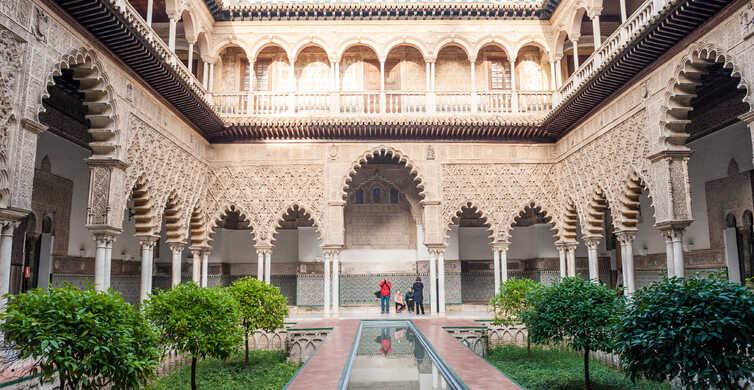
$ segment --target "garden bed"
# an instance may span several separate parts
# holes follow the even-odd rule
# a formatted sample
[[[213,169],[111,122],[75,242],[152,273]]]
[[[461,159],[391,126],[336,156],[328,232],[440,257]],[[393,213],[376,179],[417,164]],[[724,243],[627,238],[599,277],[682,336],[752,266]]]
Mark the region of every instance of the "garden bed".
[[[525,347],[508,345],[495,348],[489,351],[487,360],[522,386],[528,390],[584,390],[584,375],[583,356],[573,351],[552,349],[548,350],[532,347],[532,357],[528,359]],[[634,385],[622,372],[593,361],[589,364],[593,390],[671,390],[670,385],[646,381],[640,381]]]
[[[287,362],[285,353],[277,351],[250,351],[249,364],[244,363],[244,356],[242,351],[227,360],[207,359],[199,361],[197,365],[197,387],[201,390],[245,390],[249,389],[262,390],[281,390],[294,375],[300,364]],[[190,364],[186,364],[175,372],[157,380],[149,386],[147,390],[179,390],[190,389]]]

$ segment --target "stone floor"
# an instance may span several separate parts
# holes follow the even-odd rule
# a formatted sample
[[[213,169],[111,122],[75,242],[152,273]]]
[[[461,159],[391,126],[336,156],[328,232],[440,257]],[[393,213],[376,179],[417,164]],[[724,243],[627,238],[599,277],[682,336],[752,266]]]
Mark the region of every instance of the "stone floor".
[[[315,383],[317,389],[336,389],[342,374],[358,328],[359,320],[410,319],[429,341],[441,357],[471,390],[515,390],[521,388],[494,367],[465,347],[442,328],[448,326],[480,326],[473,319],[489,319],[489,313],[478,313],[475,317],[465,313],[448,313],[443,317],[421,316],[393,313],[386,315],[363,315],[359,318],[357,313],[340,313],[337,318],[324,318],[323,314],[292,318],[288,320],[297,323],[291,328],[320,328],[327,327],[333,329],[321,346],[300,371],[288,387],[289,390],[309,390]]]

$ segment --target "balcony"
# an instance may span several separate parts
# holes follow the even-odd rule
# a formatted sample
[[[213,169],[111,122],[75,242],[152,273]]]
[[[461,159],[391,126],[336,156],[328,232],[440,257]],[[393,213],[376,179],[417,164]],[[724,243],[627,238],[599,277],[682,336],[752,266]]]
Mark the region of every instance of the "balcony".
[[[304,92],[286,93],[262,91],[249,92],[217,93],[213,95],[213,108],[221,117],[229,118],[310,116],[357,115],[378,115],[397,116],[401,115],[462,114],[544,114],[552,110],[552,91],[485,91],[481,92],[457,91],[430,92],[422,91],[386,91],[382,93],[378,91]]]

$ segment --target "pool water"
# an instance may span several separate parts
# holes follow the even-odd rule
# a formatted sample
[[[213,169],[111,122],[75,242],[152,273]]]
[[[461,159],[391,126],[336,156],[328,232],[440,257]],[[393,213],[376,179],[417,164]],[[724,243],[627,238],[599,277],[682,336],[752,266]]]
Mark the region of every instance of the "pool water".
[[[373,322],[363,321],[352,350],[349,364],[344,371],[344,377],[341,381],[341,389],[356,390],[379,389],[415,389],[419,390],[432,389],[452,389],[463,388],[451,384],[457,381],[436,354],[429,350],[427,341],[408,321],[387,321]]]

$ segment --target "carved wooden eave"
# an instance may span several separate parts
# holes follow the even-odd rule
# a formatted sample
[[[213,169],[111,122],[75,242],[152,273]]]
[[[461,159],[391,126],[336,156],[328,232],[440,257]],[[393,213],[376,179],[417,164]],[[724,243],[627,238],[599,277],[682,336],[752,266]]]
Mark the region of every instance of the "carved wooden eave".
[[[671,3],[657,19],[645,29],[611,60],[603,63],[594,77],[583,83],[579,90],[548,114],[543,121],[544,131],[556,138],[560,138],[586,118],[604,102],[612,100],[613,96],[622,92],[622,88],[637,75],[644,70],[675,45],[690,34],[723,8],[733,2],[732,0],[679,0]]]
[[[136,73],[140,76],[165,99],[176,107],[180,112],[201,129],[205,138],[207,132],[218,131],[222,126],[223,122],[191,84],[165,61],[156,48],[138,28],[134,21],[127,20],[125,14],[119,11],[113,1],[107,0],[53,0],[57,4],[92,34]]]
[[[243,20],[290,20],[313,19],[332,20],[375,19],[380,20],[455,19],[549,19],[561,0],[525,1],[478,1],[456,2],[408,2],[394,1],[368,2],[346,1],[318,2],[258,2],[244,1],[225,4],[220,0],[204,0],[216,21]]]
[[[542,131],[541,123],[536,116],[523,115],[511,117],[507,115],[504,119],[500,117],[451,117],[447,116],[437,117],[405,117],[395,118],[373,117],[358,117],[313,119],[309,118],[279,119],[251,119],[247,121],[238,121],[229,125],[220,133],[213,135],[210,142],[235,142],[269,140],[311,140],[315,139],[330,140],[396,139],[469,140],[486,140],[520,142],[553,142],[552,138]]]

